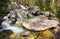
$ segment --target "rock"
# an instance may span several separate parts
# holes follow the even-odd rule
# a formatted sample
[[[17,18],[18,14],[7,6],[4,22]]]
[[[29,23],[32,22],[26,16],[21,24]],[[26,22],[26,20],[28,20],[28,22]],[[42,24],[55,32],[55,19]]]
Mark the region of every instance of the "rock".
[[[19,9],[14,10],[17,12],[18,18],[19,19],[21,20],[19,21],[23,21],[27,19],[27,13],[29,13],[25,11],[20,9],[18,10]]]
[[[24,33],[23,36],[26,35],[24,36],[29,36],[31,33],[32,32],[28,31]]]
[[[28,9],[22,5],[18,5],[22,8],[20,9],[24,9],[22,10]]]
[[[39,8],[38,6],[33,6],[28,8],[29,14],[34,15],[32,16],[36,16],[40,15]]]
[[[57,27],[59,23],[58,21],[54,20],[48,20],[47,17],[43,16],[40,16],[30,19],[27,21],[23,23],[23,26],[28,29],[31,30],[39,31],[48,29],[53,27]]]

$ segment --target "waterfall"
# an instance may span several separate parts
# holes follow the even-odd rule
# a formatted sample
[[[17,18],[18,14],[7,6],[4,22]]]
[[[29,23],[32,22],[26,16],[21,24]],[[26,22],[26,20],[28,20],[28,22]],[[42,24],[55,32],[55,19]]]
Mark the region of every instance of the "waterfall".
[[[2,18],[5,20],[1,23],[2,29],[0,29],[0,32],[4,30],[10,30],[16,34],[20,33],[18,34],[20,34],[25,31],[23,29],[22,27],[18,27],[14,24],[11,25],[12,21],[13,20],[15,19],[15,15],[13,11],[12,13],[10,13],[6,16]],[[11,15],[10,14],[12,14],[11,19],[12,17],[12,20],[11,20],[7,17]]]
[[[10,30],[16,34],[24,32],[22,31],[24,30],[20,27],[21,28],[14,26],[16,25],[10,25],[10,23],[6,20],[4,21],[3,21],[1,25],[3,29],[0,30],[0,31],[5,30]]]
[[[20,33],[20,34],[25,31],[24,30],[22,27],[18,27],[14,24],[11,23],[15,21],[15,19],[19,18],[18,19],[21,21],[23,21],[23,17],[21,13],[19,12],[22,12],[18,10],[20,9],[13,9],[15,10],[11,10],[9,14],[6,14],[8,15],[3,17],[4,21],[1,23],[2,29],[0,31],[6,30],[10,30],[15,33],[17,34]],[[20,6],[23,10],[26,9],[24,6],[20,5]],[[16,5],[17,5],[17,4],[16,3]],[[23,12],[23,14],[24,14],[24,13]],[[16,16],[17,16],[17,17],[16,18]],[[24,18],[24,20],[25,20],[25,19]]]

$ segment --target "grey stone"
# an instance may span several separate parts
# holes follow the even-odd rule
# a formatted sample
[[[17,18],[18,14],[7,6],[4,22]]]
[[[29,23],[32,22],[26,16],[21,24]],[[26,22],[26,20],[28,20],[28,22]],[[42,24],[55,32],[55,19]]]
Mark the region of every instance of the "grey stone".
[[[23,23],[23,26],[28,29],[38,31],[45,30],[53,27],[57,27],[59,23],[59,22],[55,20],[50,20],[46,18],[48,17],[42,16],[37,16],[37,17],[30,19],[27,21]]]

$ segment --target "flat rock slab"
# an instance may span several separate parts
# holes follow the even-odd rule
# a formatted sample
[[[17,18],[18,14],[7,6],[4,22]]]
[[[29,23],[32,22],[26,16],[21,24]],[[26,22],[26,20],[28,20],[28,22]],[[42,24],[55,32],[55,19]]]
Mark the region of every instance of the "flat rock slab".
[[[59,23],[57,22],[59,21],[53,20],[49,20],[47,17],[43,16],[37,16],[37,17],[30,19],[27,21],[23,23],[23,26],[28,29],[31,30],[40,31],[41,30],[45,30],[53,27],[57,27]]]

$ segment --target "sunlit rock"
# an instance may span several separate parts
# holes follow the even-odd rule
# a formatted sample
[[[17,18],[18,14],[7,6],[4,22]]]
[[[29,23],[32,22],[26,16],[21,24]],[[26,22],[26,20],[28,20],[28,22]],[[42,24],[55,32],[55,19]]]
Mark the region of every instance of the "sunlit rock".
[[[59,23],[58,21],[52,20],[48,20],[47,17],[43,16],[40,16],[30,19],[27,21],[23,23],[23,26],[28,29],[38,31],[45,30],[53,27],[57,27]]]

